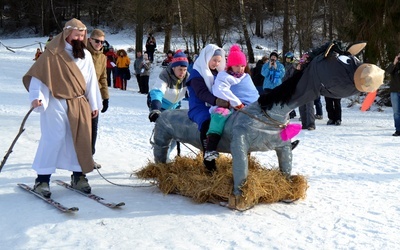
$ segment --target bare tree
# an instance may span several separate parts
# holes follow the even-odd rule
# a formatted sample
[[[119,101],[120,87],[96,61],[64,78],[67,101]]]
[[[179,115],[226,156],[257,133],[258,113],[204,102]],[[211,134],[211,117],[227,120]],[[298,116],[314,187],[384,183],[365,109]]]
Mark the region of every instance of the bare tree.
[[[257,0],[251,3],[252,9],[251,7],[252,11],[251,15],[254,17],[255,25],[255,35],[258,37],[264,38],[264,18],[263,14],[264,12],[263,1]]]
[[[283,35],[283,43],[282,50],[283,54],[289,51],[289,42],[290,44],[289,35],[289,0],[285,0],[284,2],[283,11],[283,29],[282,27]]]
[[[299,44],[300,52],[306,51],[313,47],[313,14],[315,11],[316,4],[316,0],[296,0],[296,19],[297,23],[296,28]]]
[[[250,37],[248,32],[247,25],[247,21],[245,11],[244,2],[243,0],[239,0],[239,5],[241,20],[241,24],[244,35],[245,40],[248,53],[249,61],[250,63],[254,63],[254,54]]]
[[[171,46],[172,30],[173,24],[173,1],[171,0],[165,0],[166,8],[166,21],[164,29],[165,30],[165,34],[164,49],[163,48],[164,53],[167,53],[168,50],[170,50]]]

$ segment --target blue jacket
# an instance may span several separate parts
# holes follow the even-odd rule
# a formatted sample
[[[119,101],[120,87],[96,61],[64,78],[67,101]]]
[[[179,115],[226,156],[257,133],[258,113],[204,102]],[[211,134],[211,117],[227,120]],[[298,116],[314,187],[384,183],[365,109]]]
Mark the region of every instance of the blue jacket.
[[[276,61],[276,68],[272,67],[270,67],[270,62],[264,64],[262,68],[261,73],[264,77],[263,89],[273,89],[278,86],[282,83],[282,78],[284,77],[285,73],[285,69],[283,64],[278,61]]]
[[[171,65],[170,65],[160,73],[158,78],[149,93],[149,102],[151,103],[150,110],[162,110],[175,109],[180,107],[180,102],[185,96],[187,89],[186,82],[189,77],[189,73],[186,74],[185,78],[181,80],[176,77],[173,72]]]
[[[216,101],[216,97],[209,91],[203,78],[197,70],[193,69],[191,73],[187,83],[188,87],[189,99],[189,109],[188,113],[189,119],[196,123],[198,126],[199,131],[204,121],[209,120],[210,118],[209,108],[214,105]],[[212,73],[216,76],[218,72],[213,70]]]

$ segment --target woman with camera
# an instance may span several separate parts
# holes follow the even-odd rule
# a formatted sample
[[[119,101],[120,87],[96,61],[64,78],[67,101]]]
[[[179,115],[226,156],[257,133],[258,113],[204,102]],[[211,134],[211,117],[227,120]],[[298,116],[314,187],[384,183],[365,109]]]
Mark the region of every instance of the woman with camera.
[[[282,78],[284,77],[285,73],[285,68],[283,64],[278,61],[278,53],[274,51],[270,54],[270,58],[269,62],[264,64],[262,68],[261,73],[264,77],[264,81],[263,86],[264,93],[268,93],[273,89],[278,86],[282,83]]]

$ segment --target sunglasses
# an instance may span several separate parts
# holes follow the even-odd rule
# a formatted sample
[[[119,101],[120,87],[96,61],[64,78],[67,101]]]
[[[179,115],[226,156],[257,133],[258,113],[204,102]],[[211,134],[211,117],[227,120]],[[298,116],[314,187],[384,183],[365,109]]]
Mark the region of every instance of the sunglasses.
[[[105,42],[106,41],[102,41],[98,39],[93,39],[95,42],[96,43],[104,44]]]

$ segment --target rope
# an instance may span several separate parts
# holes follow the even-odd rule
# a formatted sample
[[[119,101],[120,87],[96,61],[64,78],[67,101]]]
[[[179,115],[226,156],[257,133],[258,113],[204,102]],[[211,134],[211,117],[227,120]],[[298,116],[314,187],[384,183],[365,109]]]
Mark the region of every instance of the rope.
[[[33,46],[37,44],[39,44],[41,47],[42,42],[36,42],[32,44],[27,45],[18,47],[14,47],[8,46],[3,43],[0,40],[0,44],[6,48],[8,50],[14,53],[16,52],[12,49],[19,49],[27,47]]]
[[[267,125],[272,126],[279,128],[285,128],[287,125],[289,121],[285,122],[287,123],[282,123],[274,119],[270,116],[268,115],[266,111],[262,110],[266,117],[272,121],[274,123],[269,123],[265,121],[264,121],[242,109],[238,109],[237,111],[241,112],[247,115],[251,118],[256,120]]]
[[[183,142],[179,142],[186,147],[188,149],[195,155],[196,155],[198,154],[184,143]]]
[[[96,169],[98,173],[104,180],[113,185],[123,187],[139,188],[142,187],[151,187],[156,185],[157,184],[143,185],[134,185],[118,184],[113,182],[109,180],[101,174],[98,168],[96,168]]]

